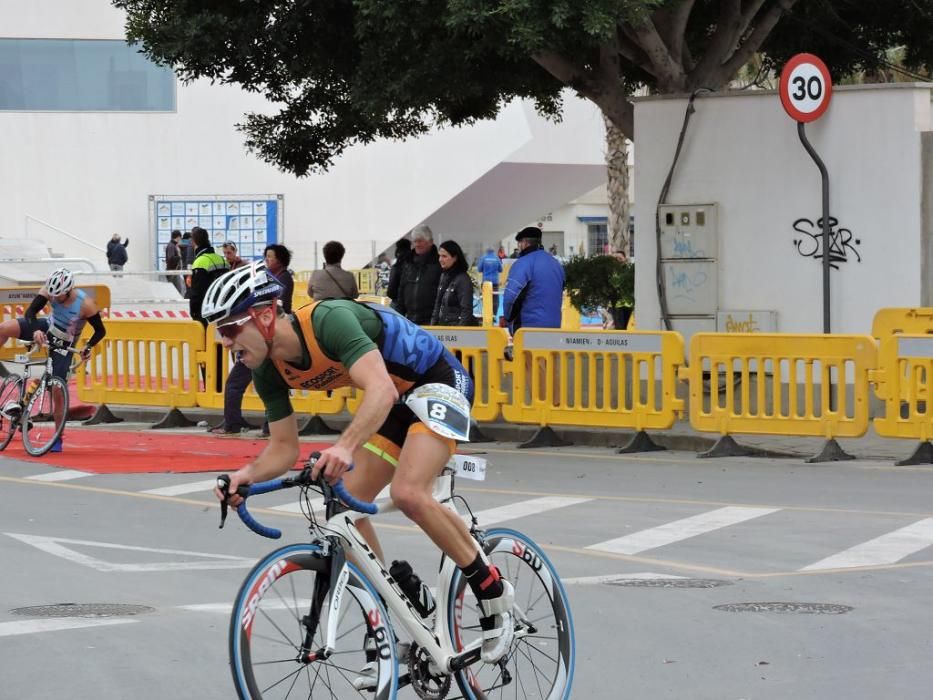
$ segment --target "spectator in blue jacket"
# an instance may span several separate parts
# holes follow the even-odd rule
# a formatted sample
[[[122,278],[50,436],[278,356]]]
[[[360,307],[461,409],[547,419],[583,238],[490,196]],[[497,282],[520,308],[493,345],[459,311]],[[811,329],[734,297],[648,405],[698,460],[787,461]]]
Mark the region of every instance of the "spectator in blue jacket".
[[[492,247],[488,247],[484,256],[477,260],[476,265],[477,270],[482,276],[482,283],[491,282],[493,292],[492,299],[492,311],[494,319],[498,312],[499,304],[499,284],[500,274],[503,269],[502,261]]]
[[[477,270],[481,273],[483,282],[491,282],[494,291],[498,290],[500,274],[503,268],[502,261],[496,254],[492,247],[488,247],[484,256],[477,261],[476,266]]]
[[[536,227],[526,227],[515,236],[520,251],[518,259],[511,266],[505,288],[503,300],[504,314],[513,335],[521,327],[546,328],[559,328],[561,324],[562,293],[565,280],[564,271],[561,263],[541,247],[542,231]]]

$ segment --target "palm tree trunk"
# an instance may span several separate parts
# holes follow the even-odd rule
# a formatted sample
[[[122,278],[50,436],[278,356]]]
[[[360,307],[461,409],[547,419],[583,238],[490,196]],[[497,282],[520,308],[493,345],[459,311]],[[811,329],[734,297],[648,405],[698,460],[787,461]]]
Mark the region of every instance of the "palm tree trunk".
[[[607,147],[606,157],[608,181],[607,188],[609,210],[608,231],[610,252],[622,250],[628,253],[629,187],[628,152],[628,142],[622,131],[604,115]]]

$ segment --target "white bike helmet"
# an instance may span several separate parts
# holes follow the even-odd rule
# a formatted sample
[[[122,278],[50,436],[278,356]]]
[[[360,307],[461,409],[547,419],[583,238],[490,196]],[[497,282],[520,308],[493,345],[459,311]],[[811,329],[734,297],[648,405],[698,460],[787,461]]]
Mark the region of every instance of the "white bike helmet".
[[[263,262],[254,262],[249,265],[225,273],[213,281],[207,291],[202,304],[201,313],[202,318],[209,323],[218,323],[228,318],[239,314],[258,304],[273,303],[282,295],[284,289],[281,283],[266,268]]]
[[[69,293],[74,288],[74,281],[72,272],[65,268],[58,268],[51,273],[48,278],[46,284],[47,289],[50,295],[57,296]]]

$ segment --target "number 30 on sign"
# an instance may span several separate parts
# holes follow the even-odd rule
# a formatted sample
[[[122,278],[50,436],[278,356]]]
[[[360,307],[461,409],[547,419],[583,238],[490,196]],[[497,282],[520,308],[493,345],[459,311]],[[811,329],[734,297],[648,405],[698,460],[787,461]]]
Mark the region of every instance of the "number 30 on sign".
[[[828,68],[820,58],[812,54],[802,53],[791,58],[784,67],[781,74],[779,92],[782,104],[786,112],[797,122],[810,122],[819,118],[828,108],[832,92],[832,83]]]

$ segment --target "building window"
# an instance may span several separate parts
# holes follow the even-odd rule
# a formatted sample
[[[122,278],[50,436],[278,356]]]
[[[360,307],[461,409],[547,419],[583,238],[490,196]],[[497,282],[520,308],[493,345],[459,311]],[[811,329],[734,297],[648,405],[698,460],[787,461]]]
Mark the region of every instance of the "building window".
[[[608,245],[608,227],[606,223],[588,223],[587,228],[587,250],[585,251],[587,255],[600,255],[609,252]]]
[[[175,77],[170,69],[158,66],[138,52],[138,48],[118,40],[10,39],[0,39],[0,110],[19,111],[118,111],[163,112],[175,110]]]

